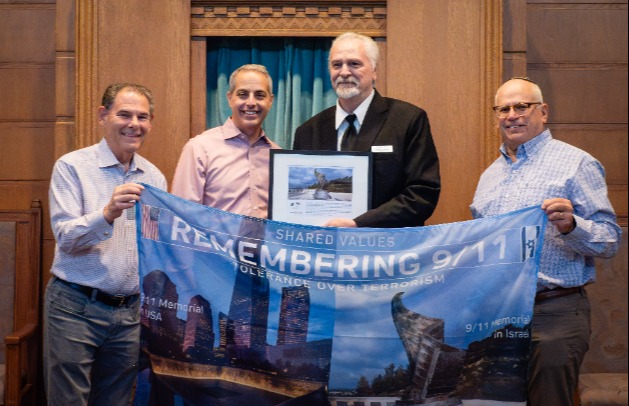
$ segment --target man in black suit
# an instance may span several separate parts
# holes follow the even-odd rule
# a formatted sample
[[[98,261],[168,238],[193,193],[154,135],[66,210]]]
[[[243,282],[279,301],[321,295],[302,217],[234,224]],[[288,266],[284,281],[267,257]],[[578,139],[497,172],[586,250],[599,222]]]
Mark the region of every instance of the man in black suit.
[[[372,187],[372,208],[354,219],[340,218],[328,221],[324,226],[337,227],[406,227],[423,225],[433,212],[440,194],[440,180],[438,156],[433,142],[427,115],[423,109],[402,101],[381,96],[374,87],[379,49],[374,40],[366,36],[350,32],[341,35],[334,40],[329,54],[329,68],[332,84],[338,96],[337,105],[321,112],[297,128],[292,149],[301,150],[371,151],[374,155]]]

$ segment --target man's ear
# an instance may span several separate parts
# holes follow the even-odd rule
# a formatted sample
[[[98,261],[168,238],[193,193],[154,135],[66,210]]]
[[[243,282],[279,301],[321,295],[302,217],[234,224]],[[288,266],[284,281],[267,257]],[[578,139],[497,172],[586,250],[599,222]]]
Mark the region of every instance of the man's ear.
[[[105,119],[108,113],[108,111],[104,106],[100,106],[97,111],[98,120],[101,125],[104,124]]]
[[[544,103],[541,104],[540,108],[542,111],[542,119],[544,123],[546,123],[548,119],[549,115],[549,108],[548,104]]]

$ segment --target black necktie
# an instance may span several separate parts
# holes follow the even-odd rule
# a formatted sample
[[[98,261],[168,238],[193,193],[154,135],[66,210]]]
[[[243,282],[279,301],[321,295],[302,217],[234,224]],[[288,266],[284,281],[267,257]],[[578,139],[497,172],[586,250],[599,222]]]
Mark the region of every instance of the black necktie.
[[[346,116],[346,120],[349,125],[342,137],[341,144],[341,151],[349,151],[353,150],[357,133],[353,122],[357,119],[355,114],[351,114]]]

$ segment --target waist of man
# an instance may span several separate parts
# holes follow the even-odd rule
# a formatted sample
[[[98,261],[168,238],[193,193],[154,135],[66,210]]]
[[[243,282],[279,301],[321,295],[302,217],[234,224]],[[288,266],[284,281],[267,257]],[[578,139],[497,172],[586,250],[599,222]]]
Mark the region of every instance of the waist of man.
[[[91,287],[64,280],[56,277],[56,281],[77,291],[85,295],[86,296],[104,304],[114,307],[120,307],[132,302],[139,297],[139,294],[126,295],[118,294],[112,295],[96,288]]]

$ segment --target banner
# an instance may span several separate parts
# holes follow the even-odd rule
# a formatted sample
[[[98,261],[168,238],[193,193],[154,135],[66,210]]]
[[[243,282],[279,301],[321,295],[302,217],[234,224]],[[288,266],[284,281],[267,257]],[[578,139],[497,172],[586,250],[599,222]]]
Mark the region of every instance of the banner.
[[[534,207],[491,218],[425,227],[389,229],[323,228],[249,218],[198,205],[146,185],[136,212],[140,266],[142,350],[135,404],[140,405],[375,406],[430,405],[525,405],[527,360],[538,265],[546,218],[541,208]]]

